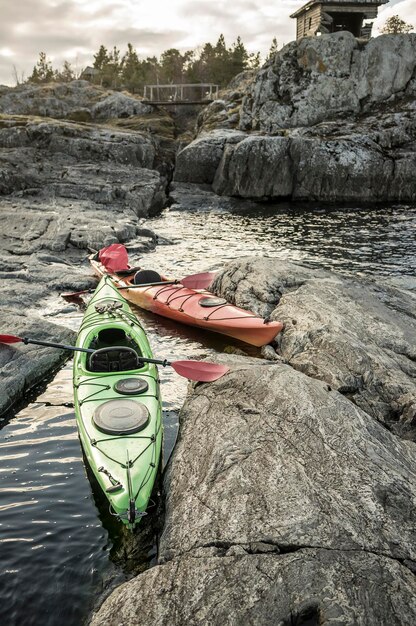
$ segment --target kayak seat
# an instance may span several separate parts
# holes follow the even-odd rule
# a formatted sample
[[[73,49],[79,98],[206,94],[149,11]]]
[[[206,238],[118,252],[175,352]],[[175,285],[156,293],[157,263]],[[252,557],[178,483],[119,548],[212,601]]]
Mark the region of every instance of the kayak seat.
[[[121,346],[112,346],[95,350],[90,356],[88,370],[94,372],[114,372],[135,370],[140,369],[144,365],[139,361],[139,357],[136,351],[132,348]]]
[[[143,284],[154,283],[162,282],[162,279],[159,273],[153,270],[141,270],[137,272],[134,277],[133,283],[137,285]]]
[[[140,270],[140,267],[136,266],[138,267],[133,267],[121,270],[118,270],[114,272],[117,276],[124,277],[131,275]]]

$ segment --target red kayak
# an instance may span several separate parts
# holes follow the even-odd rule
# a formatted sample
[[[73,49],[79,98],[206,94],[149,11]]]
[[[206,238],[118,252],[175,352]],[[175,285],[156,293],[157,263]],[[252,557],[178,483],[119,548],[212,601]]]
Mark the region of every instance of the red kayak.
[[[125,298],[139,307],[157,314],[182,323],[220,333],[259,347],[270,343],[283,328],[283,324],[276,321],[267,321],[253,313],[230,304],[204,289],[190,289],[177,280],[175,284],[149,270],[142,270],[144,286],[135,284],[135,274],[139,268],[129,268],[123,257],[122,267],[110,255],[110,260],[101,252],[97,255],[91,255],[90,261],[95,273],[100,278],[105,274],[110,275]],[[211,276],[207,274],[200,276]]]

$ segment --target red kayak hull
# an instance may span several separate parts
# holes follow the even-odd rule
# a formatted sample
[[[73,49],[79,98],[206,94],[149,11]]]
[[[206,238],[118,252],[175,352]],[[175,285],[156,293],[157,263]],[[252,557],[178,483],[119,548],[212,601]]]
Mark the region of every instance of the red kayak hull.
[[[179,285],[160,285],[140,288],[132,286],[133,275],[126,277],[120,278],[115,274],[108,272],[102,264],[91,257],[90,261],[95,273],[101,278],[103,274],[109,274],[120,288],[121,292],[126,299],[141,308],[161,316],[177,321],[181,323],[226,335],[255,346],[259,347],[270,343],[283,328],[283,324],[276,321],[267,322],[255,314],[230,304],[221,305],[207,308],[202,306],[199,302],[204,298],[216,296],[205,290],[193,290]]]

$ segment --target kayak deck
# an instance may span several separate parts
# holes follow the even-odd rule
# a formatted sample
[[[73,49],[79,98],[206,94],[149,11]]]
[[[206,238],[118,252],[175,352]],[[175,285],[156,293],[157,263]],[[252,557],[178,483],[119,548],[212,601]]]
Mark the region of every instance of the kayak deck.
[[[97,276],[109,275],[119,288],[124,297],[141,308],[185,324],[217,332],[259,347],[270,343],[283,328],[283,324],[276,321],[267,321],[252,312],[237,307],[217,298],[210,291],[189,289],[179,284],[172,284],[138,287],[133,284],[134,273],[121,278],[115,273],[108,272],[104,265],[90,256],[90,262]]]
[[[146,335],[124,299],[109,279],[104,278],[100,283],[87,309],[78,335],[77,347],[94,349],[94,355],[77,352],[74,359],[74,388],[75,410],[80,438],[87,460],[101,488],[108,499],[113,513],[132,529],[145,513],[156,477],[160,460],[162,437],[162,419],[158,372],[154,364],[140,362],[138,357],[153,358]]]

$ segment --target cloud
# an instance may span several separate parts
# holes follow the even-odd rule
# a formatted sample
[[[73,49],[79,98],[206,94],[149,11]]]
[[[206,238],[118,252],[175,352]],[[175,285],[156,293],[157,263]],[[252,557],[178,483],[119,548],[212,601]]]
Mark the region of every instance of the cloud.
[[[127,43],[132,43],[142,56],[158,56],[167,48],[176,47],[182,50],[194,48],[209,41],[214,43],[222,32],[229,46],[240,35],[250,52],[260,50],[266,56],[273,36],[283,43],[293,38],[295,33],[294,23],[288,15],[302,3],[295,0],[265,0],[260,5],[253,0],[218,0],[214,3],[207,0],[177,0],[173,3],[167,0],[57,0],[26,0],[20,3],[15,0],[2,0],[2,18],[0,24],[0,35],[1,49],[8,50],[10,56],[0,54],[0,83],[11,84],[14,64],[20,73],[30,74],[40,51],[44,51],[53,61],[54,67],[59,67],[65,59],[78,56],[78,63],[92,64],[94,54],[102,44],[109,48],[116,44],[124,52]]]
[[[390,0],[389,3],[379,8],[379,14],[374,23],[374,29],[373,34],[375,35],[379,34],[387,19],[393,15],[397,15],[407,23],[410,23],[413,27],[414,32],[416,32],[416,0]]]
[[[281,46],[295,38],[295,20],[290,19],[289,15],[302,6],[307,0],[233,0],[174,0],[78,0],[1,0],[0,41],[0,84],[13,84],[13,65],[22,73],[30,74],[40,51],[44,51],[53,61],[54,67],[59,68],[65,59],[78,59],[78,65],[92,64],[94,54],[102,44],[109,48],[116,44],[123,53],[128,43],[132,43],[142,57],[159,56],[166,48],[175,47],[183,51],[200,46],[207,42],[215,43],[222,32],[229,46],[240,35],[249,52],[260,50],[263,56],[267,55],[272,40],[275,36]],[[392,0],[389,4],[381,8],[377,24],[382,26],[390,15],[399,14],[402,19],[416,25],[416,0]]]

